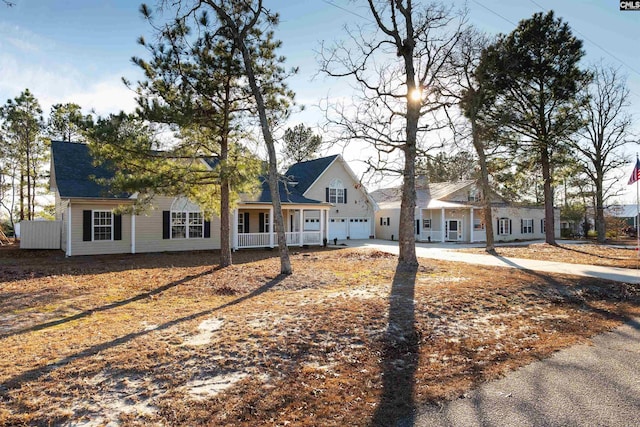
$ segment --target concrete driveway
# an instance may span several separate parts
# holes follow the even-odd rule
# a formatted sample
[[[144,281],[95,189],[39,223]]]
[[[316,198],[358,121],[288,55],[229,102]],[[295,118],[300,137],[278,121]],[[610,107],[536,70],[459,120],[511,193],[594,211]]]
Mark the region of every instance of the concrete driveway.
[[[441,404],[421,407],[412,419],[398,420],[397,426],[429,427],[434,426],[497,426],[527,427],[532,426],[594,426],[623,427],[640,426],[640,319],[634,319],[611,332],[594,337],[590,344],[579,345],[558,352],[551,357],[531,364],[508,374],[502,379],[486,383],[458,399]],[[457,249],[471,245],[445,244],[417,244],[417,256],[460,262],[602,278],[629,283],[640,283],[640,271],[633,270],[499,257],[495,256],[454,252]],[[372,248],[391,253],[398,254],[398,243],[379,240],[346,241],[348,246]]]
[[[640,270],[577,264],[504,257],[480,254],[473,254],[455,251],[456,249],[484,247],[484,244],[432,243],[416,243],[417,257],[438,259],[457,262],[462,262],[479,265],[495,266],[521,269],[542,272],[566,274],[598,278],[627,283],[640,283]],[[371,248],[391,253],[398,254],[398,243],[394,241],[389,241],[374,239],[367,240],[348,240],[343,243],[350,247],[362,247]],[[544,241],[536,241],[532,242],[521,242],[506,244],[504,246],[525,245],[533,243],[540,243]],[[563,241],[562,244],[577,244],[580,242],[568,241]]]

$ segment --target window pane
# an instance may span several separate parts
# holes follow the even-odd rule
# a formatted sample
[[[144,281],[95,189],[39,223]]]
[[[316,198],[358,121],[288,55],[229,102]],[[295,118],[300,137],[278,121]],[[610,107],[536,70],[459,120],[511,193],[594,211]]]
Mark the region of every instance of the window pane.
[[[96,241],[112,240],[112,213],[109,211],[93,211],[93,240]]]
[[[182,225],[175,225],[171,227],[172,233],[171,237],[174,239],[178,238],[186,238],[186,226]]]

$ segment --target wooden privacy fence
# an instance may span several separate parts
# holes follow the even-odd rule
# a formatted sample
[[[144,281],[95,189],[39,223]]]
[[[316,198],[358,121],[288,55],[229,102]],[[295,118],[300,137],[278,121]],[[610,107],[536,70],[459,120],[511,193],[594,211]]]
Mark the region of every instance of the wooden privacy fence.
[[[21,221],[20,224],[21,229],[20,246],[21,249],[61,249],[61,243],[62,221]]]

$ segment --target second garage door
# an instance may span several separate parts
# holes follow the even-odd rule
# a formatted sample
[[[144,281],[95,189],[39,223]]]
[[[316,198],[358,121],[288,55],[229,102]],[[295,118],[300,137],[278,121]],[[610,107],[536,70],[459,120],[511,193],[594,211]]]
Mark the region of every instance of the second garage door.
[[[370,218],[349,218],[349,235],[351,239],[368,239],[370,235]]]
[[[342,240],[347,238],[348,227],[348,223],[346,218],[331,218],[329,222],[329,229],[328,238],[331,240],[336,238]]]

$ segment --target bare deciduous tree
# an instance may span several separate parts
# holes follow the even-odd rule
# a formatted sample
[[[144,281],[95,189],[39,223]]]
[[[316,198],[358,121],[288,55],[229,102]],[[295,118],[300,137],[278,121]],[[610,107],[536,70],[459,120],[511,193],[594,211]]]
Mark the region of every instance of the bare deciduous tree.
[[[448,84],[453,72],[450,62],[451,53],[459,41],[465,18],[464,14],[440,3],[414,5],[411,0],[369,0],[368,5],[375,24],[370,28],[365,27],[348,31],[348,40],[330,47],[323,47],[320,56],[321,70],[329,76],[352,79],[356,83],[357,91],[352,105],[331,105],[326,108],[328,123],[340,129],[343,139],[365,141],[375,149],[377,154],[367,161],[370,170],[386,173],[401,174],[403,179],[399,234],[399,252],[398,267],[410,269],[417,265],[414,228],[416,200],[415,183],[415,164],[418,153],[426,149],[426,133],[446,127],[446,123],[438,114],[449,101],[442,90]]]
[[[582,111],[585,126],[579,133],[579,138],[572,143],[573,147],[581,153],[580,163],[584,172],[593,184],[595,192],[595,205],[596,215],[595,220],[598,242],[604,242],[606,238],[606,227],[604,214],[605,202],[615,194],[614,186],[620,177],[615,174],[618,167],[624,164],[626,160],[621,148],[630,141],[631,136],[632,118],[626,109],[629,105],[629,90],[626,85],[626,77],[620,74],[619,69],[598,65],[593,68],[593,81],[585,90],[584,94],[588,99],[588,103]]]

